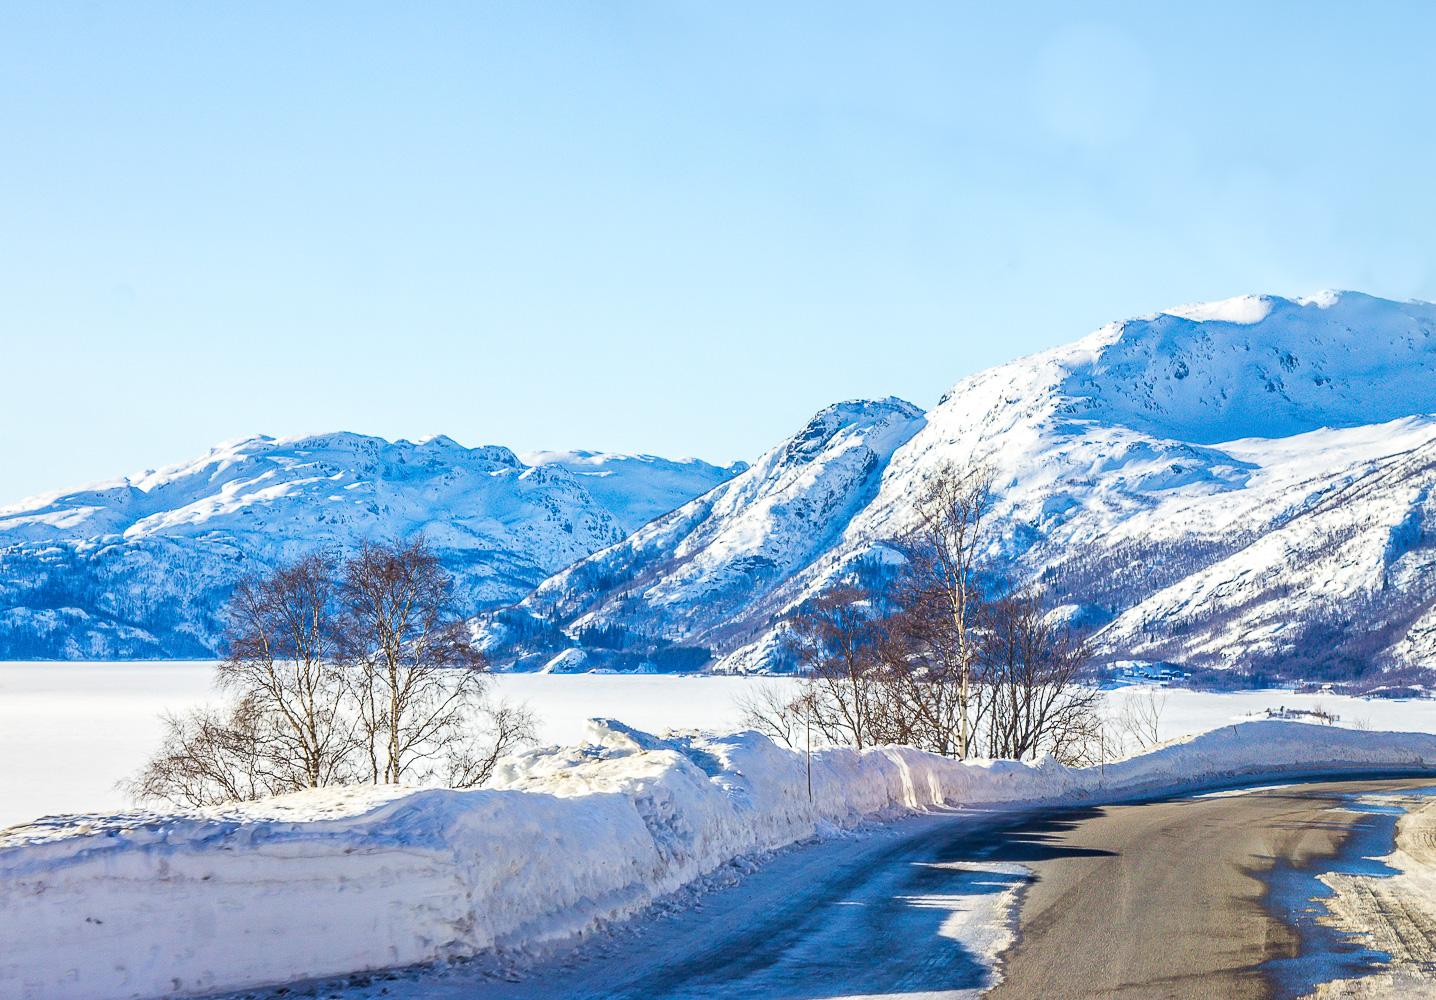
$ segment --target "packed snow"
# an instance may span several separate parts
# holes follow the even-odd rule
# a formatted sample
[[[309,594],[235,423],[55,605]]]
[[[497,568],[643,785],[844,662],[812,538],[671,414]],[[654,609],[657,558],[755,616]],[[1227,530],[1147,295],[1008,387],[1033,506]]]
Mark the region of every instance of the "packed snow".
[[[1436,965],[1436,800],[1429,796],[1392,794],[1363,796],[1362,805],[1374,811],[1404,810],[1397,822],[1392,853],[1376,858],[1364,858],[1361,872],[1329,873],[1319,877],[1333,892],[1324,902],[1329,924],[1353,936],[1358,942],[1387,956],[1382,968],[1367,976],[1321,984],[1316,993],[1317,998],[1387,997],[1436,998],[1436,983],[1431,974]]]
[[[363,787],[307,792],[231,807],[166,814],[140,813],[67,817],[10,830],[0,838],[0,991],[21,1000],[144,997],[218,991],[477,955],[497,949],[540,949],[625,919],[739,856],[774,850],[832,829],[936,807],[999,807],[1108,802],[1250,780],[1318,774],[1362,774],[1436,770],[1436,735],[1368,732],[1272,721],[1228,727],[1119,762],[1082,769],[1004,761],[958,762],[905,748],[831,749],[813,754],[810,798],[803,756],[754,733],[651,735],[611,721],[595,720],[585,745],[534,750],[507,763],[495,788],[476,791]]]

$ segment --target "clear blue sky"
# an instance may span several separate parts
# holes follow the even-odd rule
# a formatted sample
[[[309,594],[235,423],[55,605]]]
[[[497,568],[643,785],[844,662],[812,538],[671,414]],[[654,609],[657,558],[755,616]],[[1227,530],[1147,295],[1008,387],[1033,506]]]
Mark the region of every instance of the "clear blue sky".
[[[1436,300],[1436,93],[1430,57],[1436,9],[1428,4],[1039,5],[879,3],[20,3],[0,6],[0,501],[188,458],[229,437],[348,429],[398,438],[444,432],[463,442],[751,458],[835,399],[896,394],[928,406],[961,375],[1164,305],[1260,290],[1296,294],[1333,286]]]

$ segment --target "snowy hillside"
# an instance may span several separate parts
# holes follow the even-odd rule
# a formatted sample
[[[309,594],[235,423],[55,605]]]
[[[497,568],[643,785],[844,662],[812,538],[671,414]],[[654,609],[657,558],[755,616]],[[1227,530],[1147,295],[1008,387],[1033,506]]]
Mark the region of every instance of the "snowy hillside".
[[[682,669],[701,666],[708,656],[693,651],[724,643],[730,625],[742,626],[783,607],[786,588],[838,542],[840,529],[873,500],[890,457],[924,425],[920,409],[895,398],[881,401],[840,403],[821,411],[796,436],[765,454],[750,468],[704,496],[645,526],[625,541],[546,581],[518,610],[506,611],[486,625],[495,650],[512,649],[527,657],[520,666],[583,670],[591,666]],[[562,620],[586,648],[564,653],[571,640],[562,635],[529,636],[528,629]],[[652,641],[634,645],[628,633],[634,625]],[[640,658],[630,662],[625,654],[632,649]]]
[[[203,655],[213,650],[222,600],[237,577],[279,559],[292,558],[324,545],[351,547],[360,541],[424,533],[458,579],[463,603],[475,610],[518,598],[546,575],[623,538],[631,527],[722,482],[733,471],[699,462],[583,453],[581,459],[524,463],[505,447],[466,448],[443,436],[416,443],[339,433],[292,439],[257,437],[223,445],[195,461],[72,492],[43,495],[0,509],[0,658],[32,656],[64,658]]]
[[[711,494],[547,581],[517,610],[487,624],[491,640],[527,666],[546,662],[570,645],[559,665],[572,668],[622,658],[626,666],[664,650],[670,662],[715,661],[721,670],[772,667],[783,615],[805,596],[887,558],[884,544],[908,525],[912,492],[941,462],[977,459],[996,471],[999,537],[990,555],[1019,579],[1042,579],[1097,636],[1098,648],[1109,657],[1137,656],[1316,675],[1436,661],[1436,590],[1426,582],[1436,554],[1431,489],[1436,477],[1436,305],[1392,302],[1354,293],[1325,293],[1307,300],[1247,296],[1109,325],[1074,343],[965,378],[925,418],[905,403],[844,404],[841,413],[883,408],[894,416],[857,460],[844,448],[804,450],[811,427]],[[794,503],[812,487],[821,491],[821,503]],[[800,468],[778,460],[789,453],[801,456]]]
[[[726,467],[718,467],[694,458],[671,460],[649,455],[612,454],[581,450],[564,452],[544,451],[521,453],[521,460],[532,466],[562,467],[577,477],[587,491],[612,514],[626,533],[631,533],[650,521],[701,495],[719,483],[747,469],[747,462],[738,462]]]

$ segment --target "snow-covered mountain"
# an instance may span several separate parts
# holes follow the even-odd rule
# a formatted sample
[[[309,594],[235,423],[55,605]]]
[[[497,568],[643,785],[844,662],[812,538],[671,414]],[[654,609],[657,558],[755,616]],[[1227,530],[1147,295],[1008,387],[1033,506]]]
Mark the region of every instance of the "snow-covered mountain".
[[[719,646],[731,627],[743,634],[767,613],[783,610],[785,589],[839,542],[840,529],[873,500],[892,453],[924,425],[921,409],[897,399],[837,404],[817,414],[802,431],[722,486],[641,528],[621,544],[607,549],[544,582],[518,609],[504,612],[488,624],[495,644],[531,645],[528,630],[559,622],[584,646],[601,653],[594,663],[622,668],[654,662],[678,668],[701,666],[709,657],[701,649]],[[589,662],[584,651],[564,652],[576,643],[568,634],[537,637],[526,665],[536,666],[553,654],[560,655],[559,665],[577,669]],[[669,655],[641,641],[637,662],[616,654],[630,650],[630,630],[666,645],[669,639],[680,647]]]
[[[650,521],[673,510],[721,482],[747,469],[746,461],[720,468],[694,458],[672,460],[644,454],[634,455],[577,450],[521,452],[520,458],[530,466],[561,467],[573,474],[590,494],[612,514],[626,533],[631,533]]]
[[[990,557],[1015,580],[1042,580],[1107,657],[1162,659],[1317,676],[1377,666],[1436,665],[1436,407],[1436,307],[1343,292],[1295,300],[1256,295],[1110,324],[1081,340],[961,380],[929,414],[898,399],[841,403],[825,410],[750,467],[578,452],[513,453],[501,447],[466,449],[443,437],[415,444],[344,434],[282,440],[256,438],[220,447],[193,463],[0,508],[0,657],[179,656],[211,653],[223,600],[237,576],[323,545],[425,532],[454,573],[496,656],[516,667],[563,669],[755,669],[780,664],[784,619],[800,601],[839,581],[878,578],[895,556],[886,543],[909,525],[913,492],[942,462],[979,460],[995,470],[998,502]]]
[[[415,443],[339,433],[291,439],[256,437],[220,446],[195,461],[68,493],[45,494],[0,509],[0,657],[203,656],[213,651],[219,631],[219,610],[233,582],[246,572],[329,545],[347,549],[362,540],[401,537],[422,531],[457,577],[463,604],[475,611],[517,599],[554,571],[624,538],[632,528],[711,488],[738,471],[691,460],[674,462],[653,457],[575,453],[522,460],[504,447],[466,448],[443,436]]]
[[[1262,295],[1187,307],[1109,325],[1074,343],[965,378],[927,415],[899,400],[834,406],[742,474],[546,581],[519,606],[485,620],[488,640],[518,665],[664,667],[714,662],[721,670],[773,666],[785,615],[802,599],[841,579],[871,573],[893,554],[884,544],[908,526],[915,488],[943,462],[977,460],[995,470],[998,501],[992,560],[1019,580],[1042,579],[1073,616],[1098,629],[1095,643],[1110,658],[1133,656],[1315,675],[1379,666],[1436,663],[1436,587],[1428,583],[1436,545],[1436,305],[1393,302],[1347,291],[1294,300]]]

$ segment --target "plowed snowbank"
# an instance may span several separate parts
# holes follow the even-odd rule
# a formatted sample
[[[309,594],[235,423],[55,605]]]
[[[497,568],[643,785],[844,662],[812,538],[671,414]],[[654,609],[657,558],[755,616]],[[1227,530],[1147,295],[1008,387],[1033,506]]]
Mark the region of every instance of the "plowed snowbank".
[[[588,746],[531,751],[505,767],[497,788],[475,791],[368,788],[314,791],[218,810],[58,818],[0,833],[0,990],[7,999],[142,998],[210,992],[474,955],[495,948],[526,948],[572,937],[632,914],[739,855],[779,848],[829,828],[936,806],[1004,806],[1100,802],[1284,776],[1436,770],[1436,735],[1362,732],[1281,722],[1257,722],[1228,727],[1103,767],[1072,769],[1056,763],[957,762],[905,748],[814,753],[810,800],[803,755],[779,748],[757,733],[649,735],[597,720]]]

